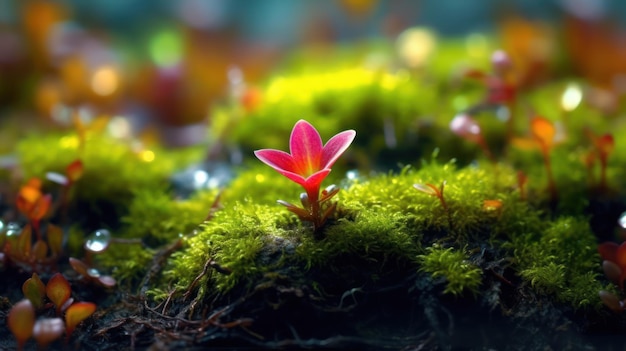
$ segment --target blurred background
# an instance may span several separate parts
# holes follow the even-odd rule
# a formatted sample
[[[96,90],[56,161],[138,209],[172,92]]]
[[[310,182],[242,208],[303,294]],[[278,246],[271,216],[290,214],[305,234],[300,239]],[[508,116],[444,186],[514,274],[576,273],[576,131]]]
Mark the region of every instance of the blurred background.
[[[417,36],[413,45],[419,51],[433,40],[460,38],[479,44],[485,38],[495,38],[520,64],[527,72],[521,74],[523,84],[537,84],[555,74],[574,74],[583,76],[597,86],[609,91],[626,91],[626,2],[619,0],[482,0],[478,1],[446,0],[270,0],[258,1],[236,0],[75,0],[57,1],[35,0],[0,0],[0,118],[35,119],[66,126],[77,113],[84,120],[100,115],[122,116],[134,132],[158,127],[161,136],[173,145],[185,144],[201,138],[204,133],[192,127],[206,124],[213,106],[236,96],[241,99],[255,99],[245,88],[259,84],[280,66],[289,55],[303,48],[315,48],[322,52],[338,45],[353,45],[374,40],[394,43],[411,27],[427,28],[431,36],[425,39]],[[556,56],[565,69],[546,69],[554,64]]]

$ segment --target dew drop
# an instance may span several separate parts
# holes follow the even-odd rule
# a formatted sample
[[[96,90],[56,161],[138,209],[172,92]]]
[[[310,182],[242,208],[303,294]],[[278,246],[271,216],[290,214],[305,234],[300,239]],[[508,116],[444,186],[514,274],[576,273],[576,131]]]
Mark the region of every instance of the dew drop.
[[[92,233],[88,238],[85,244],[85,249],[86,249],[94,253],[99,253],[107,249],[110,243],[111,239],[111,235],[109,231],[105,229],[99,229]]]
[[[100,277],[101,274],[100,273],[97,269],[93,268],[91,268],[87,270],[87,273],[90,277],[95,278]]]
[[[623,212],[620,216],[618,220],[618,224],[621,228],[626,229],[626,212]]]
[[[22,230],[22,228],[18,223],[14,222],[10,222],[6,224],[6,226],[3,225],[2,232],[4,232],[5,233],[7,237],[16,236],[20,234]]]

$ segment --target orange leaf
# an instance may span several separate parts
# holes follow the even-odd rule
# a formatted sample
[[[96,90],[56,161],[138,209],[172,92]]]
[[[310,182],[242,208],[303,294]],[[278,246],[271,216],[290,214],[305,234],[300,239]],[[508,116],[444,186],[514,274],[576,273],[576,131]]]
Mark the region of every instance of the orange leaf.
[[[84,170],[83,164],[81,160],[77,159],[71,163],[66,167],[66,174],[71,183],[76,181],[80,179],[82,177]]]
[[[32,210],[28,216],[30,220],[40,220],[45,217],[49,210],[52,202],[52,198],[50,194],[45,195],[40,197],[32,209]]]
[[[527,138],[513,137],[511,140],[511,145],[521,150],[532,150],[537,149],[538,145],[537,140],[531,138]]]
[[[32,248],[32,232],[30,224],[26,224],[19,235],[16,248],[16,254],[25,257],[30,257],[30,253]]]
[[[26,298],[31,301],[31,302],[36,309],[40,309],[44,304],[44,299],[46,290],[44,284],[36,273],[33,273],[31,278],[27,279],[22,286],[22,291]]]
[[[62,249],[63,235],[63,230],[59,227],[52,224],[48,224],[46,233],[48,245],[52,253],[52,255],[57,256],[61,253]]]
[[[25,185],[26,186],[34,188],[40,190],[42,186],[42,182],[41,179],[34,177],[30,179],[29,179]]]
[[[89,267],[89,266],[80,260],[72,257],[69,257],[69,262],[73,269],[78,273],[84,277],[89,277],[88,271]]]
[[[618,246],[615,256],[615,261],[614,261],[622,270],[622,271],[626,272],[626,242],[624,242]]]
[[[483,203],[483,210],[490,211],[494,211],[498,210],[502,208],[503,204],[501,200],[484,200]]]
[[[46,258],[48,250],[48,246],[46,242],[42,240],[37,240],[33,246],[32,250],[31,255],[36,261],[40,262],[44,259]]]
[[[35,323],[35,310],[29,299],[23,299],[12,307],[8,314],[7,325],[15,337],[18,345],[17,349],[21,350],[28,339],[32,336]]]
[[[531,131],[533,136],[547,151],[553,146],[554,140],[556,133],[556,129],[553,123],[545,118],[541,117],[534,117],[531,121]]]
[[[66,312],[65,317],[67,335],[68,339],[72,333],[75,329],[77,325],[90,316],[94,313],[96,309],[96,304],[89,302],[77,302],[69,307]]]
[[[70,298],[71,292],[71,288],[69,283],[61,273],[57,273],[51,277],[46,287],[46,294],[55,306],[58,314],[60,314],[62,308],[66,301]]]

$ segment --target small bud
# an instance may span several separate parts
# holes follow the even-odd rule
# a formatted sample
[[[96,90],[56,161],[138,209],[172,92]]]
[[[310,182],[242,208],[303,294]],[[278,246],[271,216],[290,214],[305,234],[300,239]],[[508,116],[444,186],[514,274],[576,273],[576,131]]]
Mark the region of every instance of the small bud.
[[[311,203],[310,202],[307,194],[303,192],[303,193],[300,194],[300,200],[304,208],[309,208],[311,207]]]
[[[497,50],[493,52],[491,58],[491,62],[494,70],[496,74],[501,75],[505,74],[509,70],[513,67],[512,61],[509,55],[505,51],[501,50]]]

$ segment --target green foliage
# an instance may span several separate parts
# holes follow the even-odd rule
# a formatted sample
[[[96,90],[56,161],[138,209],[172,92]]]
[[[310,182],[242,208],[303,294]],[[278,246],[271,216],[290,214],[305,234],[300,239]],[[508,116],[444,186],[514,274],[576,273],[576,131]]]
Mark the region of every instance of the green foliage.
[[[577,307],[597,306],[599,302],[597,294],[603,287],[599,281],[600,265],[600,259],[596,249],[597,245],[596,238],[590,230],[585,218],[561,217],[552,222],[544,222],[543,226],[535,231],[523,233],[511,238],[510,246],[513,250],[520,276],[530,283],[537,291],[555,295],[558,300],[568,302]]]
[[[427,253],[417,256],[421,265],[419,270],[425,272],[431,273],[433,278],[443,277],[447,283],[444,292],[455,295],[459,295],[466,291],[470,291],[476,295],[482,279],[482,270],[478,267],[468,261],[468,257],[466,253],[451,247],[445,248],[438,245],[434,245],[425,249]]]
[[[144,189],[137,192],[129,206],[128,214],[121,219],[125,224],[123,236],[129,238],[141,238],[148,246],[155,247],[168,243],[179,235],[186,235],[201,224],[207,217],[218,195],[218,191],[214,189],[199,191],[187,199],[175,199],[166,191],[159,189]]]
[[[275,237],[286,237],[287,231],[283,226],[291,222],[285,214],[274,206],[261,205],[248,202],[241,203],[237,202],[218,212],[212,220],[205,223],[197,235],[190,238],[186,241],[186,250],[175,254],[171,268],[166,272],[166,276],[175,281],[178,287],[186,288],[201,271],[207,260],[213,260],[223,267],[231,271],[230,275],[218,274],[213,275],[215,287],[220,290],[228,290],[243,278],[250,279],[260,273],[262,269],[256,259],[261,250],[268,241]]]

